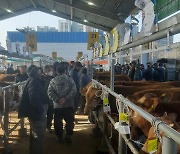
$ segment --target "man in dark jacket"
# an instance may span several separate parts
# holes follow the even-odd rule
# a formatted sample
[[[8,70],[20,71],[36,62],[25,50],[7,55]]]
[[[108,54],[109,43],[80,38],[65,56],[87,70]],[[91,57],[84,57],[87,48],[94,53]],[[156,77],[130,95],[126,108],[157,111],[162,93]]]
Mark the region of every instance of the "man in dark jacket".
[[[19,68],[20,74],[19,72],[16,76],[16,80],[15,78],[16,83],[20,82],[25,81],[28,79],[28,75],[27,75],[25,66],[20,66]]]
[[[146,69],[144,74],[145,80],[153,80],[154,73],[154,69],[152,68],[151,63],[147,63],[147,69]]]
[[[79,104],[80,92],[80,71],[82,67],[82,64],[80,62],[76,62],[74,68],[70,73],[70,74],[74,81],[76,86],[77,92],[74,102],[75,107],[74,110],[76,112],[78,108]]]
[[[44,81],[43,83],[41,79],[39,79],[39,73],[38,75],[39,69],[34,65],[32,65],[28,68],[27,73],[30,79],[28,79],[23,92],[21,103],[19,109],[19,118],[26,117],[28,117],[30,122],[30,125],[32,130],[32,134],[30,142],[30,153],[33,154],[43,154],[43,149],[45,137],[46,125],[46,118],[48,102],[46,99],[46,93],[44,89]]]
[[[65,138],[67,142],[71,142],[71,135],[73,134],[74,122],[74,98],[77,92],[75,84],[72,78],[67,75],[63,64],[60,64],[57,68],[57,76],[51,80],[48,89],[48,95],[51,100],[53,100],[54,106],[54,122],[55,134],[56,134],[58,138],[60,143],[62,142],[63,138],[63,124],[62,120],[64,119],[66,123],[65,130],[66,128],[66,136]]]
[[[52,130],[51,129],[53,117],[53,104],[52,100],[50,100],[47,93],[46,94],[46,99],[48,100],[48,104],[47,117],[47,128],[51,134]],[[48,87],[50,82],[53,78],[52,74],[53,75],[52,67],[50,65],[46,65],[44,68],[44,77],[45,87],[45,91],[48,91]]]
[[[131,67],[129,71],[129,76],[132,82],[134,79],[135,70],[136,62],[134,60],[130,65]]]
[[[14,74],[13,64],[9,65],[8,63],[8,67],[6,73],[9,74]]]

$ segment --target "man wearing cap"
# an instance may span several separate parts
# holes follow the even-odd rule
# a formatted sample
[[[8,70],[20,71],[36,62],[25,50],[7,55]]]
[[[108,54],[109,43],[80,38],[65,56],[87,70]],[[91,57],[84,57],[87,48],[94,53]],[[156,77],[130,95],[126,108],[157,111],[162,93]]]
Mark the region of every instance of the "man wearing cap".
[[[39,69],[37,66],[33,65],[32,65],[27,69],[27,73],[29,77],[25,86],[24,89],[20,106],[18,114],[19,118],[28,117],[30,122],[30,125],[32,130],[32,134],[30,140],[30,154],[42,154],[44,153],[43,150],[45,138],[46,126],[46,117],[48,105],[48,101],[46,98],[46,93],[44,87],[44,83],[40,78]]]

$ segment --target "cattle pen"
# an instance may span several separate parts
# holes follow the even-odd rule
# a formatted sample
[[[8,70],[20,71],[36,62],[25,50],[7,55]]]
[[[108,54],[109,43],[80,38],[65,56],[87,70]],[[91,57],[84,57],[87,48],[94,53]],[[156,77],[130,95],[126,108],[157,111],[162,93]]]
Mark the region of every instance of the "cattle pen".
[[[4,152],[7,153],[9,152],[9,135],[20,125],[21,127],[19,131],[21,135],[23,135],[22,132],[26,133],[24,132],[24,120],[23,118],[17,121],[16,122],[14,126],[10,128],[10,122],[9,116],[10,112],[17,110],[16,106],[19,102],[20,101],[19,97],[20,98],[22,94],[23,88],[26,82],[19,82],[21,83],[12,84],[8,86],[4,87],[3,86],[0,90],[2,93],[3,98],[3,102],[1,102],[3,105],[3,107],[1,115],[1,127],[3,130],[3,134],[4,148]],[[13,101],[9,98],[13,97],[10,95],[14,95],[14,94],[18,96],[18,99],[17,97],[15,98],[19,100],[13,100]]]
[[[164,135],[162,141],[162,153],[164,154],[168,154],[177,153],[177,144],[180,144],[180,133],[179,133],[170,127],[158,118],[157,118],[146,112],[139,107],[134,104],[120,94],[118,94],[116,93],[106,86],[103,85],[95,80],[93,80],[93,83],[95,87],[100,87],[98,88],[102,89],[102,93],[107,93],[112,95],[116,98],[118,111],[120,113],[118,114],[123,113],[123,105],[127,105],[129,107],[133,110],[137,112],[143,117],[151,123],[156,130],[157,134],[156,134],[159,139],[161,140],[161,138],[159,134],[158,134],[160,130],[164,132],[165,133],[165,137]],[[136,149],[134,147],[131,142],[131,139],[128,139],[127,136],[123,135],[120,129],[123,126],[120,120],[119,122],[119,126],[117,130],[119,133],[118,150],[118,154],[122,154],[126,153],[126,143],[130,149],[131,149],[132,153],[138,153]],[[104,117],[105,119],[105,115],[113,125],[114,126],[115,126],[115,122],[111,116],[106,112]],[[109,142],[108,144],[109,148],[111,151],[111,153],[115,153],[115,152]],[[102,125],[107,127],[107,124],[104,124]],[[96,120],[98,123],[98,120],[96,116]],[[105,128],[101,130],[105,130],[108,128]],[[107,120],[104,120],[104,122],[107,122]],[[106,141],[108,142],[107,138]]]

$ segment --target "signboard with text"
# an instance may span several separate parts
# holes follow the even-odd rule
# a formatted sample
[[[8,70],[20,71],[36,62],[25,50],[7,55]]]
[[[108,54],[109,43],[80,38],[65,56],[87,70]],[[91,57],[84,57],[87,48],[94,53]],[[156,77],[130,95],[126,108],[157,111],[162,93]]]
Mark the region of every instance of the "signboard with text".
[[[88,35],[88,41],[87,50],[92,50],[93,46],[94,48],[94,43],[97,42],[99,42],[99,32],[89,32]]]
[[[26,34],[26,46],[28,50],[30,46],[31,51],[37,51],[37,39],[36,34]]]
[[[57,58],[57,52],[52,52],[52,58],[55,59]]]

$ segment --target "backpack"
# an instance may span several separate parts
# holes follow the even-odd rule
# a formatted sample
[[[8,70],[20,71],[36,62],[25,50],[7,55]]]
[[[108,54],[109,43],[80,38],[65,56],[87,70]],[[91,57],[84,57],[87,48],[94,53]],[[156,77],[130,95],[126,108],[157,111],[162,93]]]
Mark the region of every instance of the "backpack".
[[[22,97],[19,108],[18,113],[18,118],[22,118],[30,116],[29,115],[29,111],[30,103],[29,99],[28,88],[27,88],[29,84],[30,80],[31,79],[29,79],[26,84],[23,91]]]

